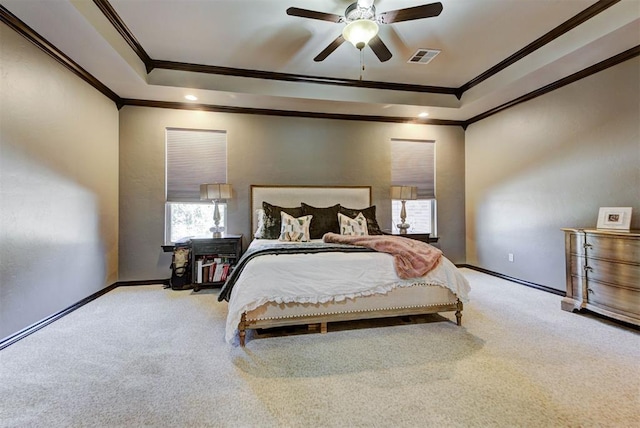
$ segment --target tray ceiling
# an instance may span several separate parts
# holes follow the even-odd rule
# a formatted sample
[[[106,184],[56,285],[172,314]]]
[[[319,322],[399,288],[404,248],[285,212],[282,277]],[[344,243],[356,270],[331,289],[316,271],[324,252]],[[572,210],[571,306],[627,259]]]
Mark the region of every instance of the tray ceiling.
[[[132,104],[149,102],[185,103],[187,93],[199,97],[195,105],[358,117],[411,119],[426,111],[430,121],[467,121],[619,55],[637,56],[640,43],[640,2],[636,0],[609,1],[575,0],[441,0],[443,12],[437,17],[380,25],[379,35],[393,55],[389,61],[380,62],[369,47],[361,52],[346,42],[320,63],[312,59],[340,34],[345,24],[286,15],[288,6],[341,15],[352,1],[332,0],[261,0],[257,1],[217,0],[1,0],[3,7],[122,99]],[[375,0],[377,13],[430,3],[413,0]],[[407,62],[421,48],[441,51],[427,65]]]

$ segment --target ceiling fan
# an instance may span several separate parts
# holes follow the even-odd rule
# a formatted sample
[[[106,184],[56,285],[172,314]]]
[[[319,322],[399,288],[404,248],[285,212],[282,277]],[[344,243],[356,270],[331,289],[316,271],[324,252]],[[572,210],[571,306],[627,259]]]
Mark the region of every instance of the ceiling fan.
[[[343,16],[293,7],[289,7],[286,12],[288,15],[340,23],[347,23],[340,35],[315,57],[314,61],[319,62],[324,60],[346,40],[350,41],[355,47],[361,50],[367,45],[371,48],[381,62],[388,61],[393,55],[377,34],[378,30],[378,24],[388,24],[426,18],[438,16],[442,11],[443,7],[440,2],[433,3],[407,8],[384,12],[377,14],[374,4],[374,0],[359,0],[347,7]]]

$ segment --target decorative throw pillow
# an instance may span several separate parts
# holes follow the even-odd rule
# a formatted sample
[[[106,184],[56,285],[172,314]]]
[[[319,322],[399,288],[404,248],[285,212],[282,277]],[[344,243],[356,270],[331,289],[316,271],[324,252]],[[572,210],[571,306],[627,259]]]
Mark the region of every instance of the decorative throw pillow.
[[[312,215],[313,219],[311,223],[311,230],[310,228],[311,239],[321,239],[326,232],[339,233],[339,225],[337,215],[340,208],[339,203],[333,206],[322,208],[315,207],[302,203],[302,209],[303,215]]]
[[[257,223],[257,227],[253,237],[256,239],[264,239],[265,231],[265,216],[264,209],[260,208],[256,209],[255,216],[256,214]]]
[[[296,218],[287,214],[283,211],[281,214],[281,232],[279,238],[280,241],[305,242],[310,240],[309,233],[312,216],[309,215]]]
[[[263,201],[262,205],[264,212],[264,228],[263,239],[279,239],[281,226],[281,212],[284,212],[296,218],[302,216],[302,207],[297,207],[285,208],[270,204]]]
[[[348,208],[341,206],[339,212],[353,219],[361,212],[367,220],[367,229],[369,235],[381,235],[383,234],[380,228],[376,219],[376,206],[374,205],[364,209],[354,209]]]
[[[340,226],[340,235],[364,236],[368,235],[367,224],[367,220],[362,213],[358,213],[358,215],[353,219],[345,215],[338,213],[338,218]]]

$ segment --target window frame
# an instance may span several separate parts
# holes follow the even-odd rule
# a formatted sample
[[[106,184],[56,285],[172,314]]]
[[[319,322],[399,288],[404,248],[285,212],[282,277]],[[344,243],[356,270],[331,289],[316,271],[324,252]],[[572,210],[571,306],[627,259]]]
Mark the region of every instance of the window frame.
[[[433,237],[437,237],[437,201],[434,197],[429,199],[418,199],[414,201],[428,201],[430,206],[430,220],[429,218],[430,232],[413,229],[412,221],[408,218],[407,221],[411,226],[407,233],[425,234],[428,233]],[[399,218],[400,206],[400,201],[391,200],[391,205],[392,211],[391,215],[392,221],[392,225],[391,229],[393,233],[399,233],[396,225],[399,221],[396,222],[395,218]],[[412,208],[407,206],[406,211],[411,216]],[[407,204],[415,202],[408,199]]]
[[[409,228],[408,233],[428,233],[433,237],[438,237],[438,223],[437,200],[436,189],[437,185],[436,178],[436,172],[437,146],[435,140],[427,140],[391,138],[390,142],[391,154],[391,185],[418,185],[418,195],[423,194],[423,196],[418,196],[417,200],[424,201],[430,201],[430,218],[429,220],[431,232],[410,230]],[[406,179],[407,172],[410,174],[411,168],[398,171],[394,169],[394,164],[403,158],[401,154],[398,160],[394,160],[394,149],[398,149],[398,146],[394,147],[394,143],[405,143],[432,144],[431,153],[427,155],[427,159],[432,159],[432,170],[427,172],[432,177],[428,177],[423,181],[428,187],[420,187],[419,183],[412,182]],[[392,219],[398,215],[400,208],[394,210],[394,201],[391,201],[391,210],[392,225],[391,229],[393,233],[398,233],[396,222]],[[405,178],[394,179],[394,175],[405,176]],[[411,213],[410,208],[406,207],[409,215]],[[407,201],[408,204],[414,201]],[[411,225],[411,220],[407,222]],[[415,175],[415,166],[413,171]],[[416,179],[414,174],[413,179]]]
[[[205,206],[213,208],[214,204],[210,201],[200,201],[200,184],[209,183],[227,183],[227,169],[228,143],[226,130],[186,128],[166,127],[165,132],[165,184],[164,239],[165,245],[171,245],[176,242],[172,239],[174,216],[172,205]],[[221,216],[220,226],[226,230],[227,224],[227,201],[219,201],[218,205]],[[212,231],[196,230],[186,236],[174,237],[178,240],[190,237],[213,237]],[[214,226],[213,213],[211,208],[210,224],[207,229]],[[203,223],[198,222],[201,228]]]
[[[196,234],[179,237],[177,241],[173,241],[171,238],[172,229],[171,214],[171,206],[179,204],[186,205],[200,205],[213,207],[213,203],[209,202],[191,202],[169,201],[165,201],[165,224],[164,239],[165,245],[173,245],[185,238],[195,238],[212,237],[213,233],[209,231],[205,234]],[[226,202],[220,202],[218,204],[221,217],[220,226],[227,230],[227,212],[228,207]],[[211,215],[210,223],[210,227],[214,227],[213,215]]]

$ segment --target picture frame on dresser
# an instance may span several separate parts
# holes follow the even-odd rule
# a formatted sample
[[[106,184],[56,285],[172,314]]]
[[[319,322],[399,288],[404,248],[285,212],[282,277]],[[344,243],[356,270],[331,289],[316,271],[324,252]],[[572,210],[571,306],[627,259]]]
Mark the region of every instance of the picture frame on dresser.
[[[630,230],[632,207],[600,207],[597,222],[597,229]]]

